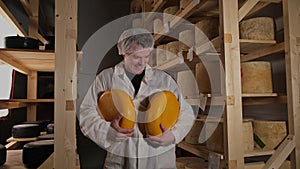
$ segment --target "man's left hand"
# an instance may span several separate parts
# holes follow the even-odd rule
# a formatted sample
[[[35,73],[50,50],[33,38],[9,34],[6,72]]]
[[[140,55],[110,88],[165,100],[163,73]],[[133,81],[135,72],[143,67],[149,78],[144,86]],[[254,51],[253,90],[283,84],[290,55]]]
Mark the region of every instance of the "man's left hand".
[[[148,135],[147,137],[150,142],[155,146],[167,146],[174,143],[175,142],[175,138],[172,132],[171,131],[166,129],[166,127],[161,124],[160,123],[160,128],[161,128],[163,133],[161,134],[163,135],[157,136],[152,136]]]

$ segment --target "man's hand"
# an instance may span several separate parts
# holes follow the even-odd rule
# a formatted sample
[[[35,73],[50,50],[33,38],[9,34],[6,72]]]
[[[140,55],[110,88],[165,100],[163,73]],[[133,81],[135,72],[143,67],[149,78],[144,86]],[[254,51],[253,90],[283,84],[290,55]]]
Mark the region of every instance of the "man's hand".
[[[168,130],[161,124],[160,123],[160,128],[161,128],[163,132],[162,135],[158,136],[151,136],[149,135],[147,136],[149,141],[151,141],[149,142],[155,146],[167,146],[174,143],[175,142],[175,138],[173,134],[170,130]]]
[[[134,132],[134,130],[132,129],[127,129],[121,128],[119,124],[121,119],[122,119],[123,116],[120,115],[119,117],[112,121],[111,122],[111,130],[108,132],[111,132],[110,135],[111,133],[113,138],[114,136],[117,141],[122,141],[126,140],[130,137],[133,136]]]

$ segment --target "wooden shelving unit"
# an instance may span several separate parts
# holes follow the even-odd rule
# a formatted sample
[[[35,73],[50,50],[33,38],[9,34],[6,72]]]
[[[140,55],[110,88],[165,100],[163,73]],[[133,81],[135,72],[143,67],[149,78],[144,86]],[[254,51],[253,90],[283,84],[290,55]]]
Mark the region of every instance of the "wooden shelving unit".
[[[296,0],[287,1],[277,0],[254,0],[256,1],[247,0],[242,3],[238,3],[238,0],[234,1],[220,0],[207,0],[203,1],[191,0],[188,6],[184,9],[180,9],[175,15],[192,21],[197,17],[218,16],[222,19],[221,24],[221,31],[219,36],[200,46],[194,46],[193,48],[196,55],[200,55],[215,52],[224,56],[223,61],[223,65],[225,68],[225,73],[227,77],[225,83],[226,96],[206,96],[208,106],[213,101],[215,105],[225,105],[224,126],[224,134],[226,135],[225,146],[227,147],[222,157],[226,162],[228,169],[244,168],[244,157],[251,157],[271,155],[272,157],[269,159],[264,168],[270,168],[270,166],[278,168],[289,154],[290,154],[293,166],[300,167],[300,149],[299,134],[300,127],[296,122],[299,118],[295,116],[300,105],[299,98],[299,70],[300,61],[298,56],[299,54],[299,42],[300,32],[295,26],[295,20],[299,20],[296,10],[300,5]],[[251,152],[244,153],[241,142],[236,143],[236,140],[242,140],[241,136],[242,120],[242,106],[255,105],[268,105],[271,104],[288,104],[289,128],[289,133],[296,136],[288,136],[286,140],[275,150],[269,150],[265,151],[256,149]],[[235,70],[240,70],[240,63],[262,58],[274,54],[278,54],[285,55],[287,82],[287,94],[269,93],[241,93],[241,85],[240,72]],[[284,22],[284,42],[277,42],[274,40],[261,40],[239,39],[239,22],[245,18],[264,10],[265,8],[274,3],[282,5]],[[184,141],[177,145],[180,148],[192,153],[197,156],[207,159],[210,152],[205,146],[188,144]],[[168,31],[163,34],[156,34],[154,37],[157,45],[166,36],[180,24],[180,19],[177,18],[168,23]],[[163,70],[174,68],[178,65],[183,64],[182,59],[178,58],[162,65],[155,67]],[[165,4],[158,0],[152,7],[152,12],[157,12],[161,10]],[[191,105],[199,102],[199,97],[185,98]],[[299,141],[296,144],[294,138]],[[296,26],[300,26],[299,21]]]

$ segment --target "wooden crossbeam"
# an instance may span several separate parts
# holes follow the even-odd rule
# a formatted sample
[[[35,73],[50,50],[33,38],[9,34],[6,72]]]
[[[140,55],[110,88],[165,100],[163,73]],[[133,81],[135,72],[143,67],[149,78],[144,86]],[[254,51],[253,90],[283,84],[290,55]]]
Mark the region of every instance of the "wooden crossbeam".
[[[8,65],[9,65],[15,69],[19,72],[27,75],[31,74],[31,70],[30,70],[15,59],[13,59],[15,58],[11,56],[8,54],[3,53],[5,52],[0,52],[0,60]]]
[[[263,56],[267,56],[267,55],[280,52],[284,51],[285,45],[284,47],[284,42],[283,42],[267,47],[257,50],[255,50],[252,52],[245,55],[241,56],[241,62],[243,62],[253,60],[259,58]]]
[[[279,168],[290,154],[294,149],[296,144],[295,136],[291,135],[288,135],[286,138],[280,145],[275,152],[269,159],[266,164],[263,168],[264,169],[270,169]]]
[[[245,1],[241,8],[239,10],[239,21],[241,21],[251,10],[260,0],[249,0]]]
[[[18,34],[18,35],[22,36],[26,36],[28,34],[25,31],[13,15],[7,7],[3,2],[4,1],[0,0],[0,15],[4,16],[2,17],[4,18],[14,27]]]

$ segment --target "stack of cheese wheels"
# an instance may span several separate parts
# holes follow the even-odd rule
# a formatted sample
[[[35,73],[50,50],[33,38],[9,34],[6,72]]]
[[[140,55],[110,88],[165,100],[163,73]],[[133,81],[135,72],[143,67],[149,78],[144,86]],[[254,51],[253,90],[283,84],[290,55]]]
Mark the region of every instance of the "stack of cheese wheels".
[[[168,91],[163,91],[156,93],[150,98],[150,102],[146,113],[146,121],[145,128],[148,135],[157,136],[162,134],[162,130],[160,125],[163,125],[166,129],[170,129],[176,122],[179,114],[180,108],[179,103],[176,97],[172,92]]]
[[[111,121],[117,118],[121,115],[123,116],[121,120],[120,121],[120,127],[129,129],[133,129],[135,124],[136,118],[135,108],[132,100],[128,94],[122,90],[118,89],[113,89],[105,91],[99,98],[98,101],[99,115],[100,115],[107,121]]]

